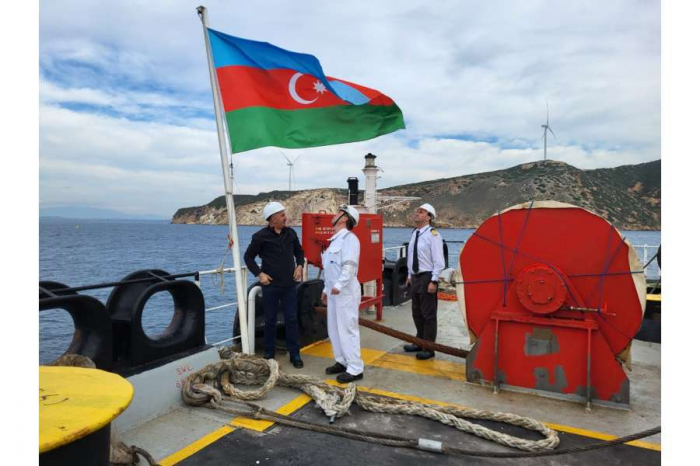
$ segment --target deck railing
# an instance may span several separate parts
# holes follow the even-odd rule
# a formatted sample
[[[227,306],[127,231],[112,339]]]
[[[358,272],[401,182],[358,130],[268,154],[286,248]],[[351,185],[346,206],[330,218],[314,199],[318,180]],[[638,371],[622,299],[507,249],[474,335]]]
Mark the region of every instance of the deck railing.
[[[658,249],[659,245],[635,244],[634,246],[643,267],[655,255]],[[450,267],[456,267],[460,252],[464,241],[445,241],[448,245],[448,263]],[[406,246],[395,246],[384,248],[384,258],[393,261],[406,256]],[[654,259],[645,270],[645,276],[650,279],[661,278],[661,271]]]
[[[644,244],[642,245],[632,245],[636,250],[642,264],[645,265],[654,255],[658,249],[658,245],[652,245]],[[457,263],[464,241],[446,241],[449,247],[448,258],[450,267],[455,267]],[[396,260],[402,257],[406,257],[406,245],[388,247],[383,249],[384,258],[390,260]],[[255,312],[254,305],[248,305],[248,321],[249,343],[251,347],[251,351],[254,351],[255,337],[254,327],[255,323]],[[212,270],[200,271],[194,282],[201,288],[200,283],[200,278],[205,275],[224,274],[234,273],[236,268],[225,268]],[[660,278],[661,272],[656,262],[653,260],[645,270],[646,277],[651,279]],[[236,306],[238,302],[233,302],[205,309],[205,312],[211,312]],[[240,336],[225,339],[211,344],[214,346],[220,346],[240,339]],[[254,303],[255,295],[261,291],[257,287],[252,290],[248,299],[249,304]],[[244,282],[247,286],[247,267],[242,268]],[[307,268],[305,267],[305,278],[307,275]]]
[[[201,277],[206,275],[225,274],[230,274],[236,271],[235,267],[229,268],[201,271],[198,272],[195,278],[195,283],[201,290]],[[255,317],[253,313],[251,322],[251,312],[254,312],[254,308],[248,310],[249,337],[251,334],[250,330],[251,324],[253,327],[253,333],[251,338],[249,338],[249,343],[251,346],[251,351],[254,352],[254,327]],[[237,301],[221,305],[208,308],[205,309],[205,313],[216,311],[239,305]],[[211,344],[214,346],[220,346],[241,338],[239,333],[239,336],[225,339]],[[247,267],[241,267],[242,279],[247,288]],[[205,334],[205,341],[209,341]],[[238,318],[237,317],[234,313],[234,318]]]

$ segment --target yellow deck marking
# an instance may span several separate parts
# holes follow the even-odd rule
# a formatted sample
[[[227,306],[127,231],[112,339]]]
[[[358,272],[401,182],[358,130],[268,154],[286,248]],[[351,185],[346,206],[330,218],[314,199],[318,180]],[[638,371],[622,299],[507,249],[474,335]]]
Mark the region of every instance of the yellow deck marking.
[[[449,378],[464,381],[463,366],[457,363],[436,360],[420,361],[416,360],[414,356],[406,356],[362,347],[361,353],[363,361],[368,365],[388,369]],[[227,434],[240,427],[262,432],[274,424],[268,421],[259,421],[237,416],[229,424],[205,436],[161,461],[162,466],[171,466],[188,457]],[[377,389],[358,386],[359,391],[405,400],[414,401],[437,405],[469,408],[465,406]],[[557,431],[603,440],[611,440],[619,437],[612,435],[558,424],[543,422],[543,424]],[[302,348],[301,352],[306,355],[328,358],[333,359],[332,348],[329,341],[322,341]],[[287,415],[296,411],[308,403],[312,399],[306,395],[302,394],[277,410],[276,412]],[[661,445],[637,440],[626,444],[628,445],[657,451],[661,451]],[[335,379],[328,379],[324,382],[333,385],[340,385]]]
[[[158,462],[162,466],[171,466],[191,456],[197,452],[235,430],[235,428],[228,426],[224,426],[199,439]]]
[[[646,298],[647,298],[648,301],[656,301],[660,302],[661,300],[661,295],[659,294],[647,294]]]
[[[274,424],[268,421],[260,421],[238,416],[231,420],[229,424],[218,429],[210,433],[172,454],[159,462],[160,466],[172,466],[189,457],[228,434],[232,432],[238,427],[245,428],[259,432],[262,432]],[[280,408],[275,412],[286,415],[291,414],[302,407],[312,399],[305,394],[302,394]]]
[[[314,347],[324,345],[329,343],[329,340],[322,340],[315,342],[300,349],[301,353],[304,353]]]
[[[552,429],[563,432],[604,440],[613,440],[619,438],[618,436],[581,429],[573,427],[551,423],[543,423]],[[630,442],[626,444],[638,447],[657,451],[661,452],[661,445],[654,443],[637,440]]]
[[[273,425],[275,423],[270,421],[256,420],[244,417],[235,417],[230,423],[231,426],[241,427],[260,432],[262,432]],[[287,415],[291,414],[302,407],[310,401],[312,400],[307,394],[302,394],[276,411],[277,413]]]
[[[401,354],[386,353],[385,355],[371,363],[372,366],[393,370],[447,378],[460,381],[465,381],[465,370],[464,365],[448,361],[434,360],[418,360],[413,356],[399,355]]]
[[[324,341],[319,344],[309,345],[301,350],[302,354],[332,359],[334,358],[331,343],[328,341]],[[366,348],[361,348],[361,357],[364,363],[368,365],[373,365],[373,362],[385,355],[387,352]]]
[[[361,355],[363,362],[367,365],[393,370],[447,378],[454,380],[465,381],[465,370],[463,365],[461,364],[448,361],[430,360],[421,361],[412,356],[397,354],[366,348],[361,348]],[[333,359],[332,347],[329,341],[325,341],[320,344],[316,344],[305,347],[301,352],[306,355],[328,358]]]

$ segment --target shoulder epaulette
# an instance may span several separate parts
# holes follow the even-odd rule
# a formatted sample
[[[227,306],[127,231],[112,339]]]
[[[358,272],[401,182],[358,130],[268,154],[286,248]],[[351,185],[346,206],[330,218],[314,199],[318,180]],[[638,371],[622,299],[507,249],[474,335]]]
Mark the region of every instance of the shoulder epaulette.
[[[430,230],[433,236],[438,236],[438,233],[436,229],[435,228],[431,228]]]

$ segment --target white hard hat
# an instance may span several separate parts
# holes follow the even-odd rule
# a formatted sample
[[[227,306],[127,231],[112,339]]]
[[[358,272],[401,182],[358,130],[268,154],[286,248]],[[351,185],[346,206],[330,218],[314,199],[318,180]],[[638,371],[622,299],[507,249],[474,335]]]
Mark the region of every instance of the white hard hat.
[[[281,203],[273,201],[268,203],[263,210],[263,218],[266,222],[272,215],[285,210],[285,207]]]
[[[436,217],[436,212],[434,208],[431,204],[427,203],[425,203],[419,207],[419,209],[423,209],[429,212],[432,215],[433,221]]]
[[[356,226],[359,222],[359,217],[360,215],[358,211],[354,207],[347,205],[343,205],[338,209],[341,211],[346,212],[349,217],[353,220]]]

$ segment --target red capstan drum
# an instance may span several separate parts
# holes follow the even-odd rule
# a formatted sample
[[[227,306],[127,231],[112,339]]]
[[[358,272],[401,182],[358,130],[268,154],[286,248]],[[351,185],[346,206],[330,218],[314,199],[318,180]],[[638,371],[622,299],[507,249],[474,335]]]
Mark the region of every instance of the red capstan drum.
[[[635,250],[611,224],[601,217],[582,208],[553,201],[535,201],[514,206],[487,219],[473,234],[462,249],[459,264],[462,282],[458,289],[462,311],[474,344],[467,361],[467,381],[493,384],[495,392],[502,386],[524,389],[555,396],[602,404],[629,405],[629,382],[621,364],[628,363],[631,342],[641,325],[646,299],[646,280]]]

